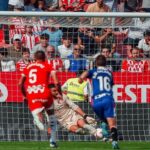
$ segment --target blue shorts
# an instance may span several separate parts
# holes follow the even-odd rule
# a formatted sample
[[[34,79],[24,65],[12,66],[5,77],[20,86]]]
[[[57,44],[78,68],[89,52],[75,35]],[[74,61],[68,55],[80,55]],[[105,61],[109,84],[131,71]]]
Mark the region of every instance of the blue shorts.
[[[94,111],[99,118],[102,119],[111,118],[115,117],[115,113],[114,106],[115,108],[114,100],[112,96],[105,96],[99,99],[94,100],[93,102],[93,106],[92,106]]]

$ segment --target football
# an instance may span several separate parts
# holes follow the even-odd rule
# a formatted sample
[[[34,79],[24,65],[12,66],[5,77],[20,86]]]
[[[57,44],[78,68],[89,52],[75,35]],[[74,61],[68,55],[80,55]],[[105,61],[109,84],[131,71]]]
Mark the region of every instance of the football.
[[[98,138],[102,138],[103,137],[102,133],[102,129],[101,128],[97,128],[96,130],[95,137]]]

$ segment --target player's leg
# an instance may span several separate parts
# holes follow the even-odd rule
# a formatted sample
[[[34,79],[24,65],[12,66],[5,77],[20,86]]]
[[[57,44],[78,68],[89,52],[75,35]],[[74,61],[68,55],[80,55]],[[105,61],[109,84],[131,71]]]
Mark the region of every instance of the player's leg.
[[[108,141],[110,136],[108,124],[106,119],[101,119],[99,125],[101,129],[102,127],[103,139],[104,142]]]
[[[36,126],[37,126],[39,130],[44,130],[44,119],[43,112],[45,108],[44,107],[41,101],[39,100],[41,99],[29,99],[28,102],[28,106],[31,112],[33,117],[33,121]]]
[[[86,130],[86,132],[87,130],[89,134],[92,135],[93,135],[97,138],[102,138],[103,137],[102,130],[101,128],[97,128],[97,129],[93,126],[87,123],[82,119],[79,119],[77,122],[78,126]],[[98,130],[99,132],[97,135]]]
[[[59,147],[58,146],[56,142],[56,136],[57,122],[56,117],[54,115],[50,115],[50,126],[51,130],[50,139],[50,147],[55,148]]]
[[[49,140],[51,149],[52,148],[57,148],[58,146],[56,142],[56,134],[57,124],[57,120],[54,114],[53,103],[52,104],[53,100],[52,97],[49,97],[49,101],[45,104],[45,108],[49,116],[50,125],[49,123],[50,131],[50,139]]]
[[[107,118],[108,124],[111,132],[112,142],[112,147],[115,149],[119,149],[118,142],[117,143],[118,139],[118,133],[116,125],[116,119],[114,118]]]
[[[38,127],[39,130],[43,131],[44,129],[44,121],[43,112],[44,108],[40,108],[42,109],[34,109],[36,110],[32,111],[32,115],[34,120],[34,124]]]
[[[114,108],[114,103],[112,98],[110,97],[109,97],[105,99],[105,104],[104,113],[108,123],[110,129],[112,140],[112,147],[115,149],[119,149],[118,142],[117,143],[118,139],[118,133],[116,124],[116,120],[115,116],[116,116]]]
[[[82,127],[81,129],[80,127],[76,125],[73,125],[69,127],[71,128],[67,129],[71,132],[78,134],[84,134],[85,132]]]
[[[71,119],[69,123],[69,121],[65,123],[66,128],[70,131],[78,134],[85,134],[85,132],[90,130],[91,133],[93,134],[95,134],[91,132],[94,132],[95,130],[95,128],[91,128],[87,125],[86,124],[83,118],[83,117],[78,114],[74,114],[70,119]]]
[[[104,115],[103,102],[102,100],[97,100],[97,102],[93,104],[93,109],[96,114],[100,120],[100,124],[99,127],[102,128],[103,139],[104,141],[108,139],[109,131],[108,133],[107,124],[103,121],[106,120]]]

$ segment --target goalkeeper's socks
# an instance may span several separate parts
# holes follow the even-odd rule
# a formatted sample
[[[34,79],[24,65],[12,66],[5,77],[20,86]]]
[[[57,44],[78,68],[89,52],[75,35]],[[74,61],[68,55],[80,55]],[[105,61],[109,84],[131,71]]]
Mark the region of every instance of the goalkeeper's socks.
[[[88,130],[88,132],[92,135],[94,135],[96,133],[96,129],[92,126],[88,124],[84,124],[83,128],[87,130]]]
[[[82,134],[80,135],[84,134],[85,134],[85,133],[84,129],[80,128],[79,128],[74,132],[77,134]]]

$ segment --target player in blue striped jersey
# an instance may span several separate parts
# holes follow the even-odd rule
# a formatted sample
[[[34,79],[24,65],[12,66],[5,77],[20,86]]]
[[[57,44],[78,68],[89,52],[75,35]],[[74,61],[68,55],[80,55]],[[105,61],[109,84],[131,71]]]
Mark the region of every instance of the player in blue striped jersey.
[[[106,67],[106,59],[104,56],[100,55],[96,57],[96,68],[92,70],[86,71],[82,73],[79,79],[79,83],[82,83],[85,78],[87,77],[91,79],[92,85],[92,96],[93,102],[92,106],[94,111],[100,119],[104,120],[105,119],[107,120],[110,130],[112,138],[112,147],[115,149],[119,149],[117,141],[118,141],[118,135],[116,125],[116,121],[114,107],[115,104],[114,103],[112,87],[113,87],[113,78],[112,74]]]

